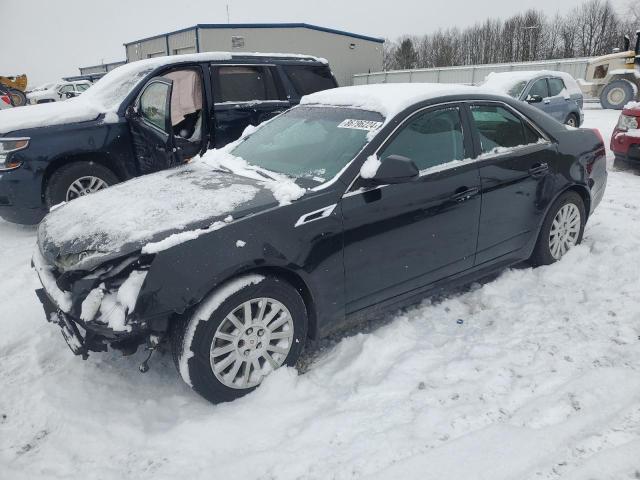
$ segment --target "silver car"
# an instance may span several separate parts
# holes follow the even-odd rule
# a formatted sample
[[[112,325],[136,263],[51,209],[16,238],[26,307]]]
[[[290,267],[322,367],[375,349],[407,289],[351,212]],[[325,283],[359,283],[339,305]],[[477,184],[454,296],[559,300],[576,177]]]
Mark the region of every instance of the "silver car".
[[[483,86],[526,102],[550,115],[560,122],[573,127],[578,127],[584,122],[583,108],[584,100],[582,92],[575,79],[568,73],[556,71],[512,71],[508,72],[492,73],[485,78]]]

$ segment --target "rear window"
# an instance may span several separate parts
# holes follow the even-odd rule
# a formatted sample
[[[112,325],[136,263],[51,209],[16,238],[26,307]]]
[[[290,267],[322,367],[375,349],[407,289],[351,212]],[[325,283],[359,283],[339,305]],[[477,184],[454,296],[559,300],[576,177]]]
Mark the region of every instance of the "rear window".
[[[560,95],[563,90],[565,89],[565,85],[562,79],[558,78],[548,78],[549,84],[550,96],[556,96]]]
[[[294,66],[285,66],[283,67],[297,92],[302,96],[336,87],[335,80],[328,66],[296,65]]]
[[[216,103],[232,102],[243,102],[273,100],[279,100],[280,98],[271,72],[269,68],[257,66],[224,66],[217,69],[217,85],[214,89],[214,97]]]

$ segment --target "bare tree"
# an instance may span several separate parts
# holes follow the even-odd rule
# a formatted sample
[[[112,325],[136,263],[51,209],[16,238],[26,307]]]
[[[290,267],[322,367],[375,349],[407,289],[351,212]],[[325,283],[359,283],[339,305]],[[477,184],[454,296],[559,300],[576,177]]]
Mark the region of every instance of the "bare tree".
[[[488,63],[523,61],[603,55],[609,53],[616,47],[622,47],[622,39],[625,34],[633,34],[640,26],[640,1],[632,0],[625,15],[617,14],[609,0],[589,0],[563,16],[556,14],[551,20],[538,10],[531,9],[503,20],[489,19],[462,30],[455,28],[444,29],[419,37],[403,36],[398,41],[385,44],[383,62],[385,69],[425,68]]]

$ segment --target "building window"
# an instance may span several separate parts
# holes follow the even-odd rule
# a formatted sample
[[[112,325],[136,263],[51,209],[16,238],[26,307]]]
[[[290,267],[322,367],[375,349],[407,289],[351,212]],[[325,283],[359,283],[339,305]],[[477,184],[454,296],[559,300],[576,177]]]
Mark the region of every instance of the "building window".
[[[232,36],[231,40],[232,46],[232,48],[244,48],[245,46],[245,38],[241,36]]]

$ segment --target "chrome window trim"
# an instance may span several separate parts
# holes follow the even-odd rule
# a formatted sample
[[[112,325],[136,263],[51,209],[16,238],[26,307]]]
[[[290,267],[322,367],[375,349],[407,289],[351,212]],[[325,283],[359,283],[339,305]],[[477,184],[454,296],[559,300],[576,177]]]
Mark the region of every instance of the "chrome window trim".
[[[546,142],[542,142],[515,147],[508,152],[492,154],[487,153],[481,158],[476,157],[475,161],[480,162],[492,159],[506,154],[540,145],[549,145],[553,143],[545,133],[534,123],[526,116],[503,101],[486,99],[465,99],[461,100],[445,102],[426,106],[419,109],[414,112],[400,123],[391,131],[372,155],[377,156],[379,152],[387,143],[397,130],[416,115],[426,110],[447,105],[467,105],[470,109],[473,104],[485,104],[490,103],[497,104],[505,108],[522,120],[536,132]],[[353,186],[360,177],[359,171],[349,184],[342,196],[344,198],[376,190],[388,186],[388,184],[383,184],[367,189],[351,190]],[[460,167],[455,165],[435,172],[428,172],[424,168],[419,175],[421,177],[443,172]]]

